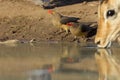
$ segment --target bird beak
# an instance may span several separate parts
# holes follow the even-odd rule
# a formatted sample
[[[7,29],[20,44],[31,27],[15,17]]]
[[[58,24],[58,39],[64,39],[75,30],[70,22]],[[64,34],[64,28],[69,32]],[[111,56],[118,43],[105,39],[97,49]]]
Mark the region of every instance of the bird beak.
[[[48,10],[48,14],[52,14],[54,12],[52,10]]]

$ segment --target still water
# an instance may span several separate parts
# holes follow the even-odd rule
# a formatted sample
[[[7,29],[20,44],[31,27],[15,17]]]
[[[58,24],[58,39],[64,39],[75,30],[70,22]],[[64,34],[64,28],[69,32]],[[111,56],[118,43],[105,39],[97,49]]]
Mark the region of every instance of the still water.
[[[15,44],[3,45],[5,44],[0,45],[0,80],[98,80],[98,78],[101,80],[104,78],[108,77],[112,75],[115,79],[112,80],[119,80],[117,75],[119,75],[119,69],[120,51],[119,46],[110,48],[111,49],[97,49],[92,43],[86,44],[67,43],[47,42],[40,42],[42,43],[37,43],[31,44],[27,43],[23,44]],[[111,74],[112,73],[116,75],[115,76]],[[108,76],[104,76],[104,75],[108,75]],[[108,70],[109,67],[109,72]]]

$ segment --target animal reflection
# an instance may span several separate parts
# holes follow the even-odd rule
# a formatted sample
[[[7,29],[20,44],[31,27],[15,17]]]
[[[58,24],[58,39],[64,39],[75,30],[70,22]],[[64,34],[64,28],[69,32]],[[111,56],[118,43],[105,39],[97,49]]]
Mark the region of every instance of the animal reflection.
[[[111,50],[101,49],[99,49],[95,54],[95,58],[97,65],[99,73],[99,79],[97,80],[120,80],[120,66],[113,57],[112,53],[111,55]]]

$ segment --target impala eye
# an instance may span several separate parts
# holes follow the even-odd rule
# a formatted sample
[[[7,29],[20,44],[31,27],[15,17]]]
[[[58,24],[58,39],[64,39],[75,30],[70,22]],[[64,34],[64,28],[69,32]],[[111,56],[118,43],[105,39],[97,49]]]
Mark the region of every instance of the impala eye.
[[[107,12],[107,16],[106,14],[107,18],[110,17],[114,16],[115,14],[115,10],[108,10]]]

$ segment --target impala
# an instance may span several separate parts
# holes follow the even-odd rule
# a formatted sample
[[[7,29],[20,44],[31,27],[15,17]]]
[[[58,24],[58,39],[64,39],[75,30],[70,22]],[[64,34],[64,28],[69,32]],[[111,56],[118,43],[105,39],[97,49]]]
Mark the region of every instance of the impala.
[[[109,47],[111,46],[111,42],[117,38],[119,34],[120,30],[120,0],[100,0],[100,3],[98,9],[98,26],[97,33],[95,39],[95,43],[99,46],[97,47],[101,47],[104,48]]]

